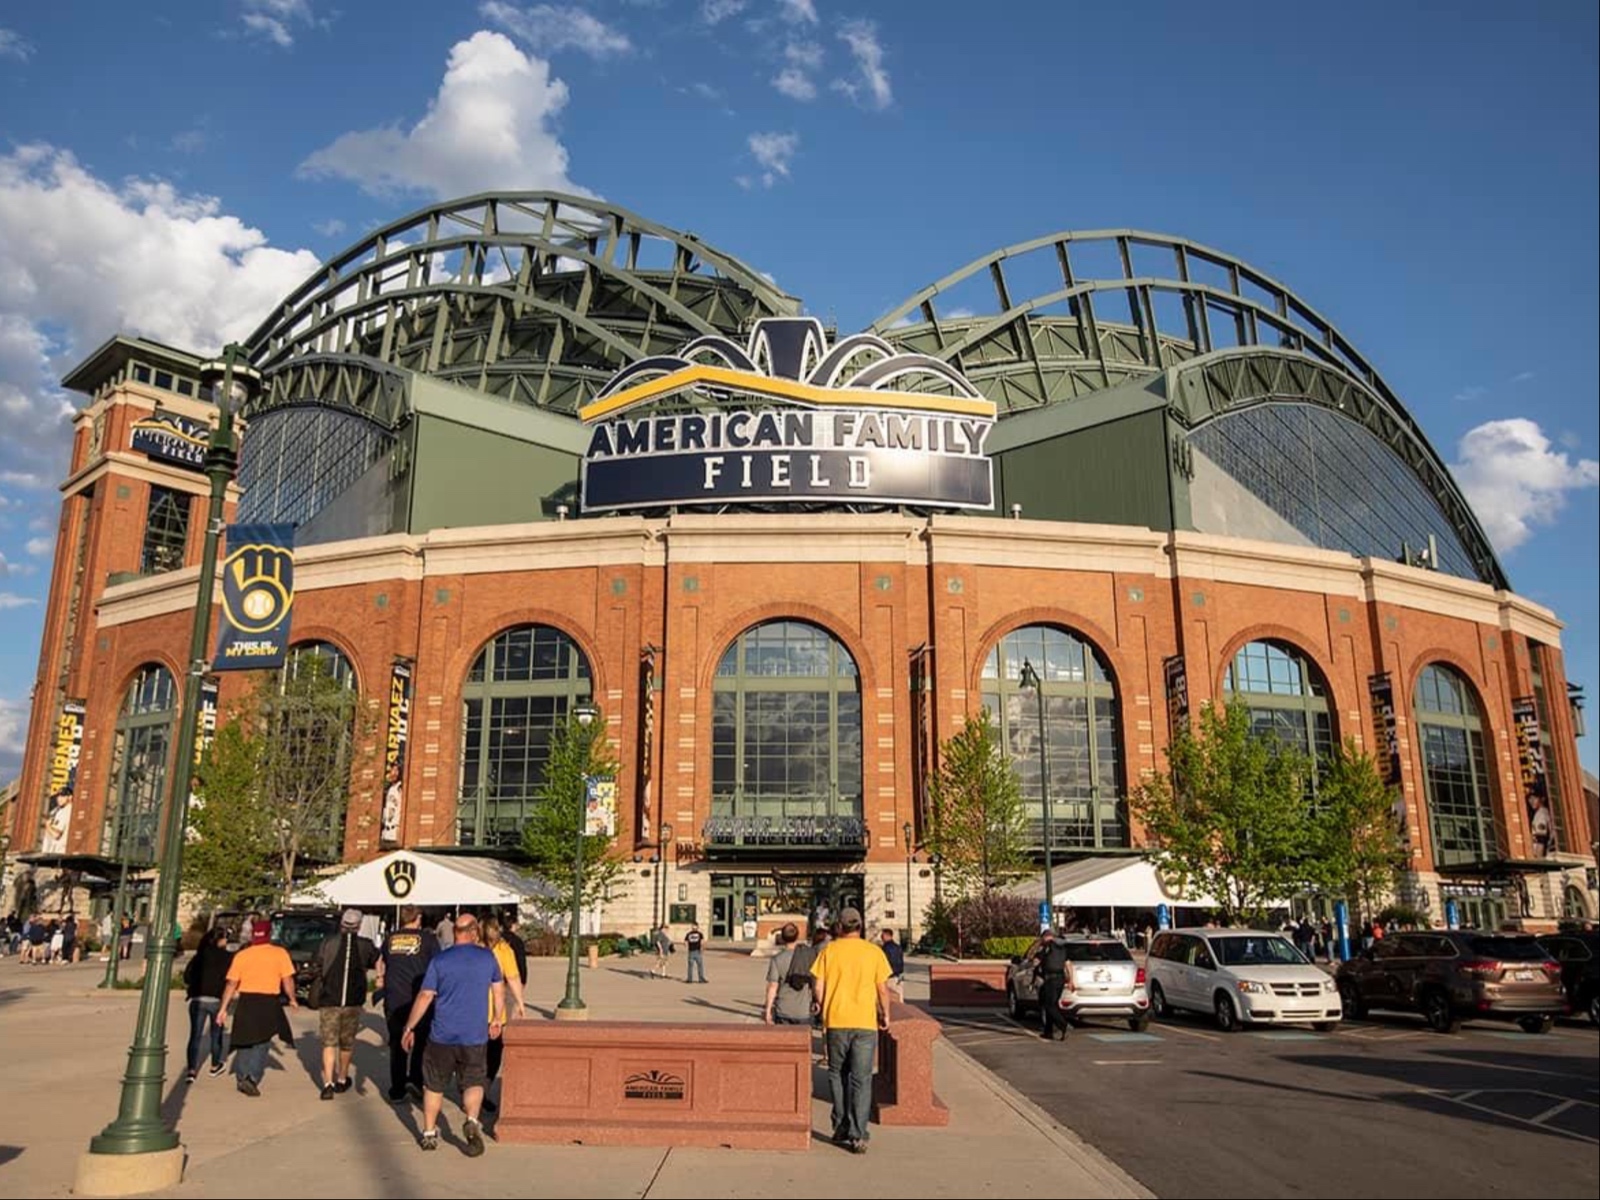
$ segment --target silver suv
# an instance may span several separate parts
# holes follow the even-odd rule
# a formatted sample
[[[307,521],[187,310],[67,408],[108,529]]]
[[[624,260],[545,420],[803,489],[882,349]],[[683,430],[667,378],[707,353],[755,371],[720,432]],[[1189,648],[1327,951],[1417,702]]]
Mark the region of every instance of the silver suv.
[[[1125,944],[1116,938],[1072,937],[1058,939],[1067,952],[1066,978],[1059,1008],[1072,1024],[1089,1015],[1125,1018],[1130,1029],[1142,1032],[1149,1024],[1150,1012],[1145,969],[1137,965]],[[1007,1004],[1009,1013],[1016,1019],[1039,1007],[1040,982],[1036,967],[1043,945],[1042,939],[1034,943],[1025,955],[1013,957],[1007,973]]]

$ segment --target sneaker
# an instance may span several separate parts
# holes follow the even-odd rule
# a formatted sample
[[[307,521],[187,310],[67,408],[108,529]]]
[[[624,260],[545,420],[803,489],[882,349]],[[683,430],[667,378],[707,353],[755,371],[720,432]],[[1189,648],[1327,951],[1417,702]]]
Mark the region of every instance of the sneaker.
[[[464,1122],[463,1131],[465,1142],[463,1149],[464,1153],[470,1157],[481,1156],[485,1151],[485,1145],[480,1124],[477,1120],[468,1119]]]
[[[227,1068],[224,1063],[219,1063],[209,1067],[208,1075],[214,1078],[220,1076],[226,1072]]]
[[[437,1130],[425,1130],[418,1137],[419,1148],[423,1151],[436,1151],[439,1145],[439,1135]]]
[[[330,1082],[322,1085],[320,1093],[321,1100],[325,1101],[329,1101],[333,1100],[336,1094],[336,1089],[334,1084]]]
[[[252,1097],[258,1097],[260,1094],[256,1081],[247,1077],[243,1077],[238,1080],[236,1087],[238,1091],[243,1094]]]
[[[867,1140],[863,1139],[849,1143],[849,1149],[852,1154],[861,1155],[867,1153],[868,1147]]]
[[[197,1077],[197,1072],[193,1070],[189,1070],[185,1072],[184,1079],[184,1083],[194,1083]]]
[[[389,1089],[386,1094],[388,1101],[393,1104],[398,1104],[405,1103],[408,1099],[408,1092],[403,1088],[398,1090],[394,1089]]]
[[[337,1093],[342,1094],[350,1090],[353,1085],[353,1079],[346,1078],[335,1082],[334,1089]]]

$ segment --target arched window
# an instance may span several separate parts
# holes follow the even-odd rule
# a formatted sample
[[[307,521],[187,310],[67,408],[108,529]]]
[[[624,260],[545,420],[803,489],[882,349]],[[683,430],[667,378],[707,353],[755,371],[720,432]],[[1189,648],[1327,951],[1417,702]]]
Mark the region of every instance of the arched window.
[[[491,846],[516,844],[544,780],[551,736],[576,702],[592,694],[589,664],[575,642],[556,628],[526,624],[499,633],[485,646],[473,663],[464,689],[461,792],[458,808],[458,840],[461,845]]]
[[[318,807],[326,809],[326,824],[318,822],[304,842],[302,856],[309,862],[337,862],[342,858],[354,727],[358,705],[355,694],[359,687],[352,663],[336,645],[326,641],[307,641],[290,646],[278,678],[284,701],[277,713],[280,743],[305,746],[304,752],[293,757],[302,765],[289,771],[290,776],[328,771],[327,777],[343,781],[335,792],[325,793]],[[298,785],[294,791],[306,794]]]
[[[712,813],[707,840],[728,843],[862,845],[862,708],[857,665],[848,650],[826,630],[804,622],[780,620],[754,626],[738,636],[719,661],[713,684]]]
[[[1589,919],[1588,903],[1583,889],[1575,884],[1568,883],[1565,887],[1563,893],[1563,916],[1568,919],[1579,920]]]
[[[1488,862],[1499,855],[1499,847],[1493,815],[1491,786],[1479,708],[1469,684],[1456,670],[1441,663],[1426,666],[1418,677],[1414,701],[1434,847],[1435,866]]]
[[[1318,765],[1330,756],[1335,743],[1326,684],[1315,664],[1290,645],[1269,641],[1253,641],[1241,647],[1224,674],[1223,691],[1227,702],[1244,704],[1250,712],[1252,729],[1257,737],[1271,736],[1311,756],[1314,782]]]
[[[161,808],[170,756],[177,697],[174,676],[160,664],[146,664],[137,671],[126,692],[115,727],[110,784],[109,814],[102,831],[102,854],[135,866],[156,862]]]
[[[285,678],[291,678],[308,669],[316,669],[348,689],[356,690],[357,682],[353,665],[340,649],[332,643],[324,641],[309,641],[290,646],[282,671]]]
[[[1089,849],[1128,846],[1128,833],[1121,793],[1121,745],[1116,687],[1102,658],[1092,645],[1071,631],[1039,624],[1018,629],[1004,636],[988,656],[983,669],[982,702],[996,721],[1003,745],[1017,767],[1034,845],[1044,846],[1042,764],[1047,761],[1053,825],[1050,835],[1051,849]],[[1034,689],[1020,685],[1025,660],[1038,672],[1044,696],[1045,739],[1042,754],[1039,736],[1039,698]]]

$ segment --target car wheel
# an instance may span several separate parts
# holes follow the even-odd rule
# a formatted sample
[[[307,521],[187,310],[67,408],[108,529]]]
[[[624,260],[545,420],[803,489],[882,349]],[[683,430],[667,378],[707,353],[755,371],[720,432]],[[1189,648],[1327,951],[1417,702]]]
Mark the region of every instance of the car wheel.
[[[1013,1019],[1021,1019],[1024,1015],[1023,1007],[1016,993],[1014,986],[1008,984],[1006,993],[1007,1013]]]
[[[1367,1008],[1354,981],[1349,979],[1339,979],[1338,986],[1344,1016],[1349,1019],[1362,1020],[1367,1016]]]
[[[1127,1023],[1130,1030],[1141,1033],[1147,1030],[1150,1020],[1150,1015],[1147,1013],[1129,1018]]]
[[[1162,986],[1156,982],[1152,982],[1149,986],[1149,995],[1151,1011],[1154,1015],[1163,1019],[1170,1019],[1175,1011],[1168,1005]]]
[[[1592,1024],[1600,1025],[1600,989],[1590,995],[1587,1007],[1588,1016]]]
[[[1232,998],[1226,993],[1220,991],[1215,995],[1214,1008],[1214,1016],[1217,1027],[1220,1031],[1229,1033],[1236,1032],[1242,1027],[1238,1011]]]
[[[1447,1034],[1454,1033],[1459,1030],[1460,1023],[1451,1010],[1448,996],[1442,991],[1436,989],[1426,992],[1422,998],[1422,1012],[1427,1023],[1435,1032]]]
[[[1519,1017],[1518,1023],[1521,1029],[1527,1034],[1548,1034],[1553,1027],[1554,1021],[1553,1016],[1545,1015]]]

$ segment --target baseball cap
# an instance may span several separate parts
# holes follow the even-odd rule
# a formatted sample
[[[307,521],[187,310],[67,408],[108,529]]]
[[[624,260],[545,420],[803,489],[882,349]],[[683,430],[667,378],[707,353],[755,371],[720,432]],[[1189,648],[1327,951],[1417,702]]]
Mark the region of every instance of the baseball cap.
[[[859,927],[862,923],[862,913],[855,907],[845,907],[840,911],[839,918],[841,924],[845,927]]]
[[[343,913],[341,919],[341,928],[348,930],[358,929],[362,923],[363,915],[360,911],[352,908],[347,908]]]
[[[250,932],[250,941],[252,945],[270,942],[271,930],[270,924],[265,921],[257,921],[252,926]]]

